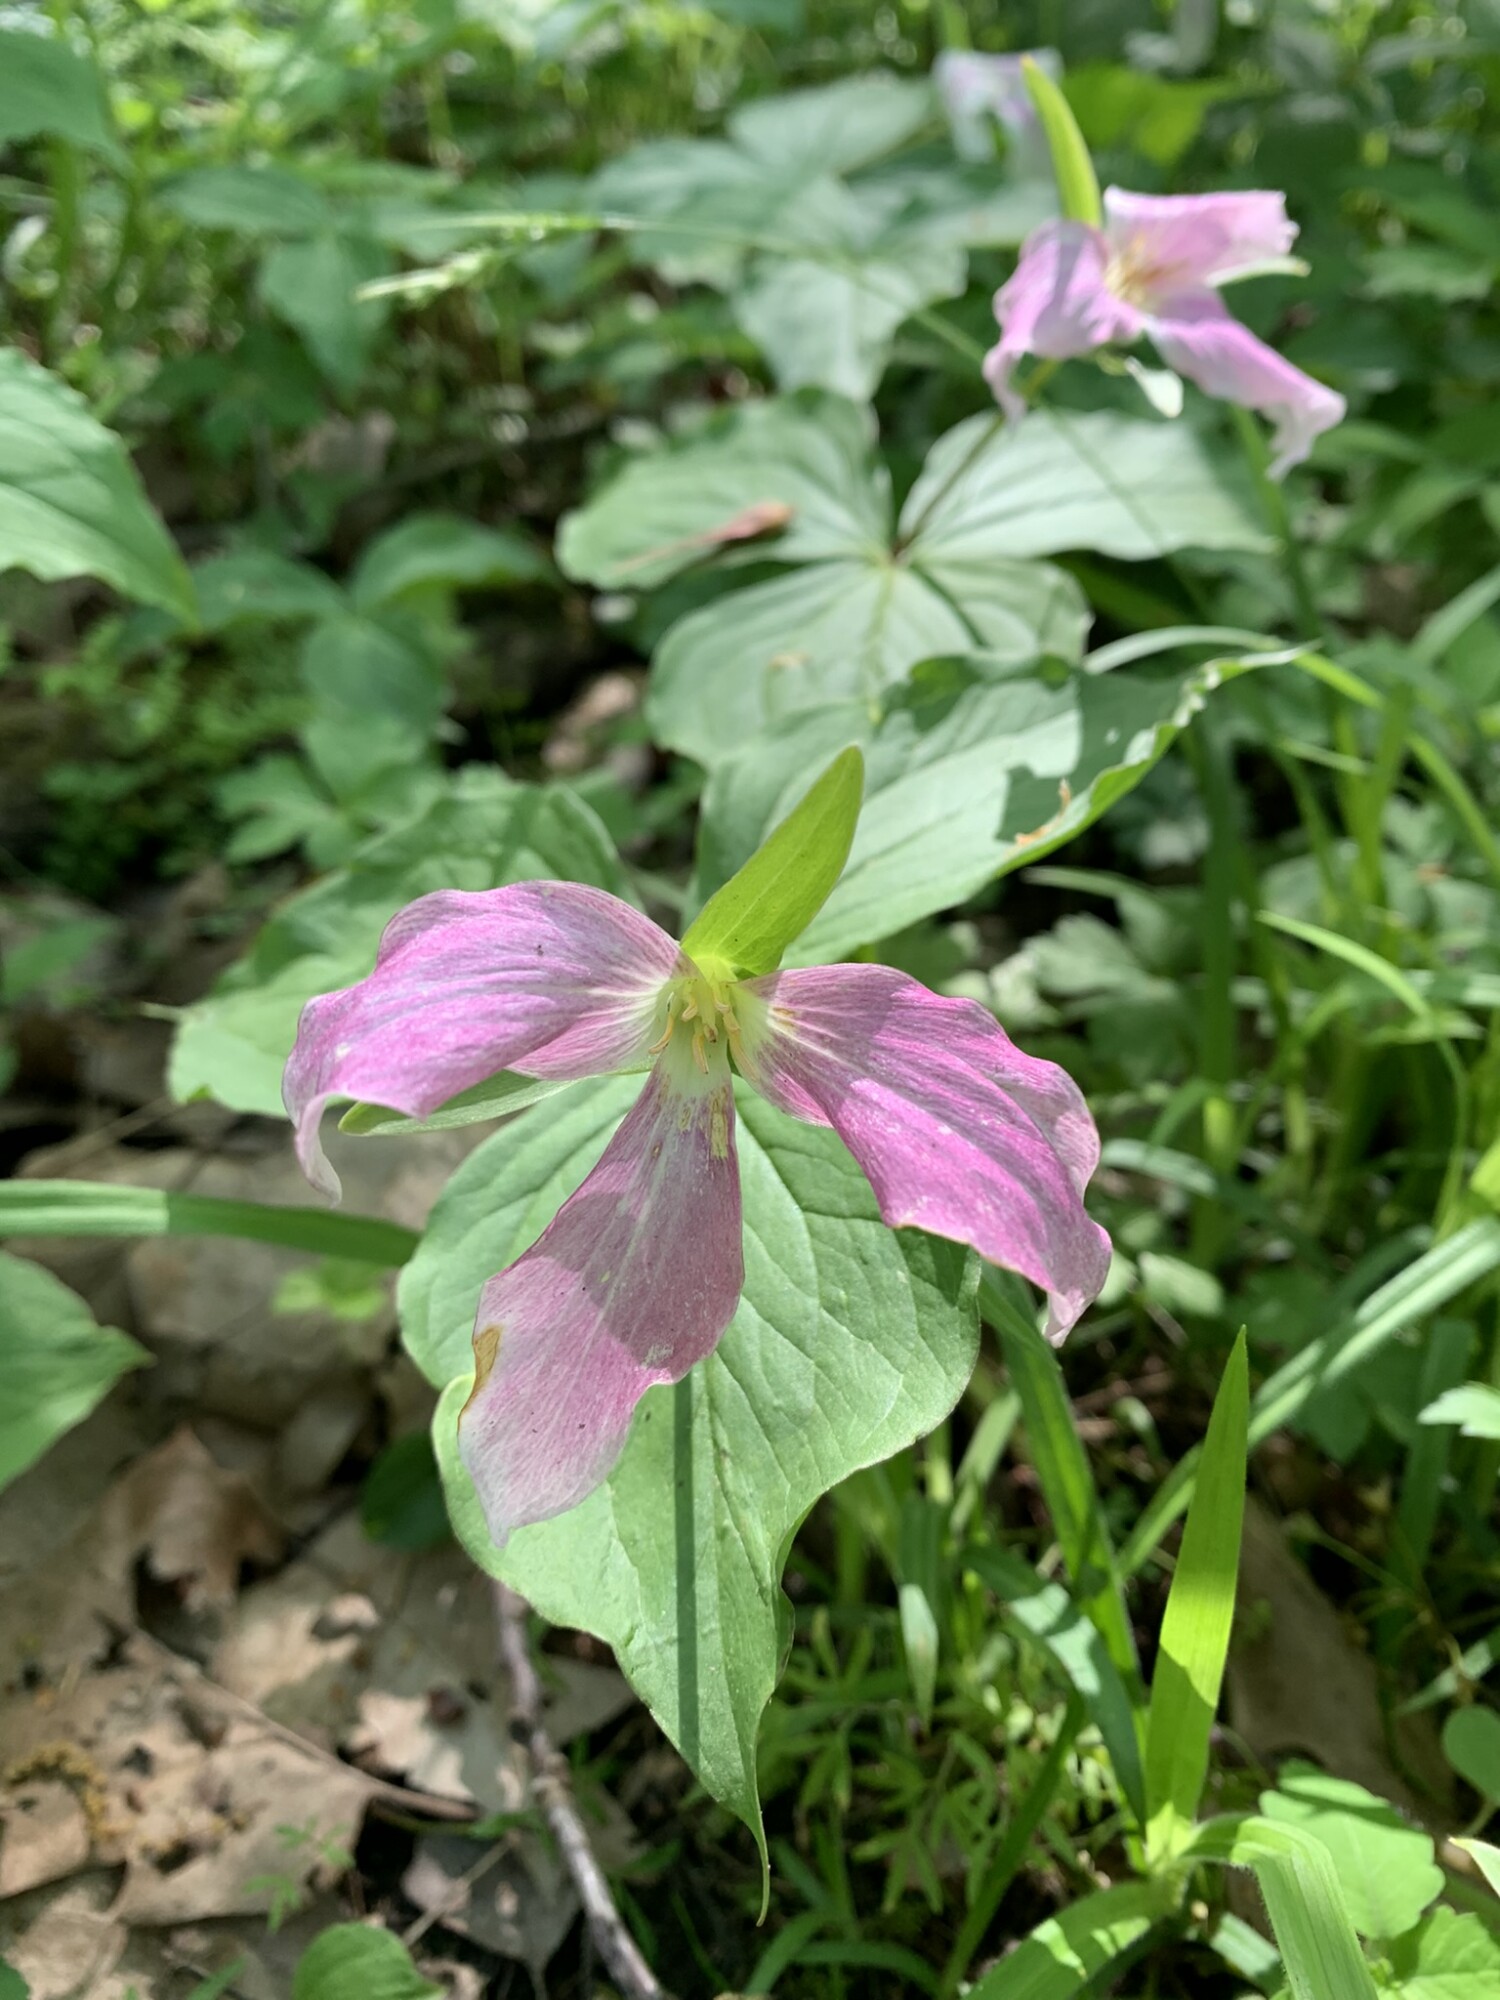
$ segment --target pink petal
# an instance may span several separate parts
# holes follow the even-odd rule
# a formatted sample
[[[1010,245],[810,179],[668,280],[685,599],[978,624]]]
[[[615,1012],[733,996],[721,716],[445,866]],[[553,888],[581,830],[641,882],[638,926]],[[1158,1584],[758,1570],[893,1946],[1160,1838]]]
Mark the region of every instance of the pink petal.
[[[1114,254],[1143,304],[1186,289],[1218,285],[1239,272],[1287,255],[1299,231],[1286,215],[1284,194],[1266,190],[1174,196],[1140,195],[1112,187],[1104,192],[1105,230]]]
[[[1113,294],[1104,283],[1111,250],[1102,232],[1080,222],[1061,220],[1044,223],[1026,240],[1015,272],[995,296],[994,307],[1002,335],[983,363],[986,378],[1007,416],[1018,418],[1026,406],[1009,386],[1015,364],[1025,353],[1058,360],[1073,357],[1118,340],[1134,341],[1143,323],[1136,309]]]
[[[888,1224],[915,1226],[971,1245],[991,1260],[1016,1270],[1050,1293],[1049,1337],[1060,1340],[1100,1290],[1110,1262],[1109,1238],[1085,1213],[1081,1195],[1100,1157],[1097,1130],[1077,1087],[1060,1067],[1019,1052],[989,1013],[972,1001],[943,998],[886,966],[844,965],[774,974],[742,985],[736,1007],[742,1030],[741,1068],[763,1095],[796,1118],[834,1127],[865,1172]]]
[[[531,882],[484,892],[439,891],[419,899],[393,917],[381,940],[374,971],[353,987],[313,999],[304,1007],[283,1083],[284,1103],[296,1126],[299,1157],[310,1181],[336,1197],[339,1186],[318,1142],[323,1107],[335,1096],[373,1101],[413,1116],[427,1116],[450,1097],[506,1067],[539,1077],[570,1079],[621,1069],[643,1061],[652,1036],[657,996],[679,965],[678,945],[648,919],[604,891],[568,882]]]
[[[1191,293],[1165,303],[1148,321],[1148,331],[1164,362],[1211,395],[1264,413],[1274,421],[1272,476],[1277,477],[1306,457],[1315,437],[1340,422],[1346,407],[1343,397],[1292,365],[1231,316],[1216,293]]]
[[[608,1475],[624,1445],[636,1404],[650,1386],[677,1380],[713,1350],[735,1311],[743,1282],[741,1213],[732,1088],[726,1059],[718,1053],[707,1078],[699,1075],[681,1037],[659,1063],[593,1172],[554,1218],[535,1245],[484,1286],[476,1322],[477,1385],[459,1421],[460,1448],[497,1546],[517,1527],[550,1518],[578,1504]]]

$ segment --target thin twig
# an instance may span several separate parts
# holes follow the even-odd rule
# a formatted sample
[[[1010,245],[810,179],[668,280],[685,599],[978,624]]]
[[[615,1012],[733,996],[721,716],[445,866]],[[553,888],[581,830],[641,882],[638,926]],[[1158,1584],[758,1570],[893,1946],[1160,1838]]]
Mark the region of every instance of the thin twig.
[[[566,1764],[549,1738],[542,1719],[542,1691],[528,1645],[526,1626],[528,1607],[524,1599],[501,1582],[494,1585],[499,1655],[509,1681],[514,1733],[525,1743],[532,1765],[532,1789],[578,1893],[593,1943],[625,2000],[667,2000],[666,1993],[646,1963],[616,1907],[607,1882],[591,1848],[569,1788]]]

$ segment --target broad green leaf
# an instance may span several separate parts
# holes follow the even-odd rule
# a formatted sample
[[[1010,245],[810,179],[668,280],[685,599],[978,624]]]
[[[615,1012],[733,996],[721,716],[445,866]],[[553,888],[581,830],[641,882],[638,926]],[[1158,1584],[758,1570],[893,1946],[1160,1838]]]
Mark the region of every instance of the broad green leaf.
[[[514,1072],[500,1072],[452,1098],[427,1118],[414,1118],[382,1106],[361,1102],[353,1104],[340,1120],[339,1129],[360,1136],[385,1136],[442,1130],[510,1115],[570,1087],[568,1080],[531,1078]]]
[[[1500,1941],[1478,1916],[1439,1907],[1420,1926],[1394,1942],[1389,1954],[1390,1968],[1401,2000],[1491,2000],[1500,1989]],[[1472,1848],[1480,1843],[1460,1842]]]
[[[842,78],[829,85],[756,99],[735,109],[726,125],[731,138],[751,156],[773,164],[792,177],[805,180],[819,173],[850,173],[895,151],[937,121],[934,101],[926,83],[879,72]]]
[[[1160,167],[1173,166],[1196,138],[1206,114],[1216,103],[1249,95],[1253,87],[1236,77],[1166,77],[1136,68],[1098,64],[1070,70],[1062,85],[1066,98],[1090,144],[1100,150],[1129,146]]]
[[[360,1498],[360,1523],[368,1539],[397,1550],[416,1551],[438,1546],[450,1539],[451,1531],[431,1440],[427,1433],[419,1431],[397,1438],[377,1456],[365,1481]]]
[[[998,876],[1041,859],[1091,824],[1136,784],[1217,687],[1243,669],[1236,663],[1209,663],[1174,675],[1090,674],[1053,665],[1013,669],[978,657],[926,664],[888,694],[881,714],[855,701],[825,704],[772,725],[714,770],[706,790],[699,834],[697,887],[705,893],[739,865],[823,761],[843,742],[860,743],[866,756],[866,803],[841,880],[791,956],[812,961],[836,957],[965,900]]]
[[[123,1373],[149,1362],[150,1356],[124,1333],[98,1325],[82,1299],[39,1265],[0,1252],[0,1488],[40,1458],[57,1437],[84,1419]]]
[[[1446,1719],[1442,1734],[1442,1750],[1455,1771],[1484,1799],[1500,1802],[1500,1713],[1478,1704],[1453,1710]]]
[[[1500,1439],[1500,1390],[1483,1382],[1468,1382],[1447,1390],[1420,1412],[1419,1421],[1425,1425],[1457,1425],[1464,1437]]]
[[[155,197],[161,205],[198,227],[230,230],[239,234],[294,238],[312,235],[331,226],[334,212],[323,193],[307,181],[279,166],[211,166],[189,171],[164,186]]]
[[[291,2000],[441,2000],[442,1991],[418,1972],[401,1940],[388,1931],[350,1922],[333,1926],[321,1933],[303,1953],[292,1977]]]
[[[1189,425],[1102,411],[1083,413],[1036,409],[1015,426],[974,415],[937,440],[901,511],[901,533],[916,538],[909,555],[936,574],[949,576],[998,552],[1014,558],[1083,550],[1138,560],[1183,549],[1266,549],[1272,545],[1252,505],[1246,476]]]
[[[1293,2000],[1375,2000],[1375,1985],[1346,1906],[1346,1885],[1317,1829],[1249,1815],[1212,1820],[1200,1828],[1186,1856],[1194,1861],[1216,1861],[1254,1869],[1283,1960]]]
[[[213,993],[181,1015],[170,1066],[170,1087],[181,1098],[207,1094],[235,1109],[282,1117],[280,1080],[302,1006],[312,995],[349,985],[370,972],[381,932],[395,912],[419,896],[443,888],[482,890],[518,881],[551,877],[584,882],[621,894],[624,887],[617,858],[595,815],[563,788],[516,785],[477,765],[460,774],[439,799],[409,822],[365,841],[347,864],[283,904]]]
[[[0,349],[0,570],[17,566],[48,582],[87,574],[98,577],[128,597],[166,609],[190,624],[194,618],[194,600],[188,573],[164,527],[147,500],[121,441],[94,418],[79,395],[16,348]]]
[[[1480,1871],[1489,1887],[1496,1895],[1500,1897],[1500,1847],[1474,1837],[1456,1836],[1452,1844],[1467,1852]]]
[[[779,388],[785,391],[814,386],[862,400],[873,396],[884,373],[895,333],[916,310],[963,293],[968,263],[962,247],[917,225],[879,231],[869,240],[834,246],[820,256],[760,257],[730,296],[735,318],[765,356]]]
[[[754,404],[685,447],[640,461],[562,526],[562,562],[570,573],[609,588],[657,582],[688,564],[717,557],[722,566],[760,557],[796,567],[701,606],[667,632],[653,665],[648,714],[660,740],[712,767],[780,718],[837,698],[873,702],[921,659],[986,650],[1014,664],[1047,652],[1076,658],[1087,621],[1078,587],[1054,566],[1029,559],[1080,547],[1138,559],[1190,546],[1255,548],[1268,545],[1239,488],[1189,428],[1103,413],[1030,416],[1020,427],[977,416],[940,439],[893,527],[887,473],[873,458],[863,414],[834,397]],[[770,503],[793,510],[773,540],[723,542],[725,532]]]
[[[102,81],[93,61],[59,38],[18,29],[0,30],[0,148],[40,136],[58,138],[104,156],[119,168],[128,162],[114,134]]]
[[[1434,1861],[1432,1836],[1404,1821],[1388,1803],[1353,1782],[1326,1774],[1311,1765],[1294,1763],[1282,1769],[1276,1789],[1261,1795],[1260,1813],[1280,1825],[1295,1826],[1315,1836],[1329,1852],[1353,1927],[1364,1937],[1380,1941],[1396,1938],[1416,1924],[1429,1904],[1443,1891],[1443,1874]]]
[[[191,574],[197,596],[200,627],[207,632],[219,632],[237,624],[255,620],[297,622],[336,615],[346,607],[344,593],[322,570],[266,550],[246,547],[195,564]]]
[[[846,863],[860,811],[865,768],[858,747],[843,750],[741,868],[711,897],[682,938],[683,950],[694,959],[717,960],[746,975],[765,974],[777,968],[788,945],[801,935],[826,900]]]
[[[304,683],[320,709],[354,718],[372,713],[400,724],[420,740],[430,736],[438,724],[447,694],[441,659],[414,632],[372,616],[342,611],[318,620],[308,631],[301,647],[300,664]]]
[[[715,1354],[677,1387],[652,1390],[640,1405],[624,1456],[606,1483],[570,1514],[517,1532],[502,1557],[489,1544],[472,1489],[456,1457],[455,1420],[472,1378],[471,1332],[480,1285],[529,1245],[592,1166],[640,1085],[635,1079],[582,1084],[555,1109],[528,1114],[463,1164],[435,1206],[422,1249],[400,1286],[404,1338],[419,1366],[446,1391],[433,1431],[456,1530],[478,1563],[512,1583],[548,1619],[599,1635],[709,1791],[759,1830],[754,1754],[759,1721],[780,1672],[790,1615],[777,1586],[793,1533],[816,1498],[854,1470],[878,1461],[928,1430],[950,1410],[972,1371],[977,1345],[973,1261],[957,1246],[882,1225],[868,1184],[832,1133],[796,1124],[744,1092],[737,1135],[744,1205],[745,1287],[739,1311]]]
[[[776,725],[835,699],[869,710],[921,660],[983,646],[1012,663],[1046,652],[1076,655],[1085,625],[1076,586],[1050,565],[1014,563],[997,556],[976,595],[960,608],[918,570],[886,560],[834,561],[803,567],[717,599],[673,625],[654,658],[646,713],[659,739],[712,768]]]
[[[689,437],[635,457],[583,507],[562,517],[557,555],[564,574],[607,590],[650,588],[715,553],[714,532],[754,507],[777,502],[791,511],[773,540],[728,546],[729,559],[764,558],[797,563],[872,557],[883,544],[889,517],[889,481],[869,471],[873,438],[869,413],[840,398],[809,394],[749,403]]]
[[[358,297],[361,287],[384,275],[390,266],[385,250],[365,239],[348,237],[329,231],[313,237],[275,244],[267,252],[261,266],[258,289],[265,304],[303,338],[309,352],[333,384],[348,391],[361,381],[375,342],[389,315],[389,301]]]
[[[1208,1770],[1210,1736],[1217,1708],[1233,1620],[1244,1504],[1249,1386],[1246,1339],[1243,1329],[1235,1342],[1214,1405],[1163,1619],[1151,1693],[1146,1744],[1147,1837],[1154,1852],[1170,1851],[1177,1831],[1192,1826]]]
[[[445,589],[490,587],[537,581],[548,576],[548,566],[540,550],[516,529],[495,529],[456,514],[422,513],[409,515],[370,543],[360,556],[351,579],[351,594],[357,609],[368,613],[413,592],[435,586]]]
[[[1066,97],[1051,76],[1033,58],[1022,57],[1022,68],[1027,88],[1037,112],[1048,143],[1063,216],[1096,227],[1102,222],[1103,212],[1097,177],[1085,142]]]
[[[1116,1779],[1139,1823],[1146,1823],[1146,1799],[1135,1708],[1126,1685],[1096,1625],[1074,1603],[1060,1584],[1045,1582],[1027,1562],[1003,1550],[977,1547],[965,1550],[964,1563],[997,1593],[1013,1619],[1055,1660],[1085,1704],[1090,1719],[1099,1730],[1114,1767]]]
[[[1094,1988],[1093,1982],[1140,1943],[1153,1926],[1170,1915],[1173,1891],[1166,1882],[1132,1882],[1086,1895],[1052,1918],[1045,1920],[968,1989],[969,2000],[1073,2000]]]
[[[25,1978],[4,1958],[0,1958],[0,2000],[28,2000],[32,1990]]]
[[[305,1207],[247,1202],[150,1188],[81,1181],[36,1179],[0,1183],[0,1236],[99,1236],[133,1238],[173,1235],[237,1237],[384,1267],[403,1265],[418,1242],[415,1232],[381,1219],[348,1214],[311,1203]]]

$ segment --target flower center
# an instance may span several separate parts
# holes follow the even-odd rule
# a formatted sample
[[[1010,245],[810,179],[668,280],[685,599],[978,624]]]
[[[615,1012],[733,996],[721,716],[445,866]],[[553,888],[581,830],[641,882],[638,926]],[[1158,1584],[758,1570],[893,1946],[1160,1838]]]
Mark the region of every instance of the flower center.
[[[1151,302],[1183,277],[1180,267],[1157,256],[1154,261],[1149,241],[1135,236],[1120,246],[1109,259],[1104,275],[1105,287],[1118,298],[1138,307],[1149,307]]]
[[[711,964],[669,981],[663,990],[666,1011],[663,1032],[648,1052],[657,1056],[667,1049],[680,1029],[690,1038],[692,1057],[699,1071],[707,1076],[712,1054],[739,1053],[741,1031],[732,1000],[735,982],[724,967]]]

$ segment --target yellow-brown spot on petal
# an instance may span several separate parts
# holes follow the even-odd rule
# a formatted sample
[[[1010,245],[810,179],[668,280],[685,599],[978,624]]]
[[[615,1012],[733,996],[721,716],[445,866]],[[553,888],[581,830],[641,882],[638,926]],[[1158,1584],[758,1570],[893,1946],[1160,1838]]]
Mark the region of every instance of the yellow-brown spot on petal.
[[[459,1414],[460,1419],[483,1389],[494,1367],[502,1334],[502,1325],[496,1321],[475,1331],[472,1343],[475,1356],[475,1382],[469,1396]]]

